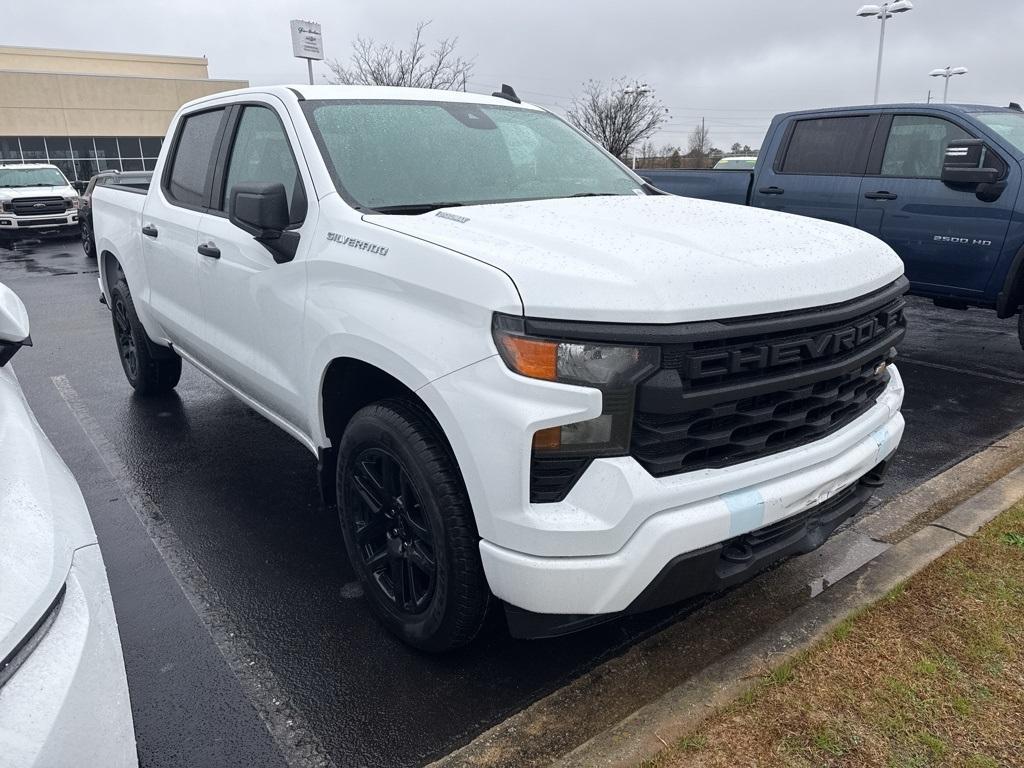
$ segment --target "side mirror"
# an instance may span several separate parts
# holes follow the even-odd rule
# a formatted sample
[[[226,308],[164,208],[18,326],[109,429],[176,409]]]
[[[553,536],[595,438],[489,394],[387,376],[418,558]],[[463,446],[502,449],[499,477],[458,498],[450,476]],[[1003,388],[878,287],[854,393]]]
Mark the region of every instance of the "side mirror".
[[[32,342],[29,333],[29,320],[25,306],[16,294],[5,285],[0,284],[0,366],[4,366],[22,346],[31,346]]]
[[[251,235],[271,253],[277,263],[283,263],[294,259],[299,237],[297,232],[288,230],[290,219],[287,197],[284,185],[279,183],[245,183],[236,185],[229,191],[229,220],[236,226]]]
[[[996,184],[1004,170],[997,167],[987,167],[987,162],[993,155],[985,149],[984,141],[977,139],[951,140],[946,150],[941,177],[942,182],[953,184]]]
[[[88,181],[83,181],[79,180],[71,183],[71,186],[77,191],[79,195],[83,195],[88,187]]]

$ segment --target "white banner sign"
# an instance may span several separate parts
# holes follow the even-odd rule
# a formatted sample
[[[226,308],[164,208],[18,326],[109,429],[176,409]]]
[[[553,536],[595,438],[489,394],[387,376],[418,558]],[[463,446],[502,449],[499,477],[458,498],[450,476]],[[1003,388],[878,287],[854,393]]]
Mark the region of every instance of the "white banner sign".
[[[319,23],[301,20],[290,21],[293,50],[294,57],[316,60],[324,60],[321,26]]]

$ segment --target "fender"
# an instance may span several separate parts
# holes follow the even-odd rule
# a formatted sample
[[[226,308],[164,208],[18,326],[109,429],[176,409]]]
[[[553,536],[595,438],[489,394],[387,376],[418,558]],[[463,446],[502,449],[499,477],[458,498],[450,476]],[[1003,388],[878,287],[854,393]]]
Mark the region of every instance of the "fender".
[[[350,358],[375,367],[394,378],[413,392],[417,392],[437,378],[417,369],[395,351],[367,338],[339,334],[325,338],[312,354],[313,364],[307,380],[311,382],[312,387],[306,398],[308,429],[310,437],[319,448],[326,449],[330,447],[330,441],[326,433],[322,393],[327,372],[332,362],[337,359]]]

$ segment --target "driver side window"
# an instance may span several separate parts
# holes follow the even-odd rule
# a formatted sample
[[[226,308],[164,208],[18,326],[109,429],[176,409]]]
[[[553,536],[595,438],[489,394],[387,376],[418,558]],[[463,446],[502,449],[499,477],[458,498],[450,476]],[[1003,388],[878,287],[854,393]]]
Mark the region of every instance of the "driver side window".
[[[303,184],[287,135],[276,113],[267,107],[247,105],[243,109],[237,128],[227,168],[224,203],[225,209],[230,205],[230,190],[240,183],[282,183],[286,191],[291,223],[295,226],[305,219],[307,204]]]
[[[946,149],[950,141],[973,138],[965,130],[942,118],[917,115],[898,115],[893,118],[881,167],[881,177],[894,177],[940,179]]]

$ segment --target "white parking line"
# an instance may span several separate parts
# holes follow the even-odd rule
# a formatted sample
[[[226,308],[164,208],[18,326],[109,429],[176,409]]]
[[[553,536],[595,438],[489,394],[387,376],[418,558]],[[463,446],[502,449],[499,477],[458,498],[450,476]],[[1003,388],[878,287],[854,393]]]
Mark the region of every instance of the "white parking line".
[[[199,566],[162,515],[158,506],[145,491],[135,484],[121,458],[66,377],[62,375],[51,377],[53,383],[146,531],[163,560],[207,630],[267,728],[290,768],[335,768],[327,751],[305,724],[304,718],[288,700],[265,658],[245,640]]]

